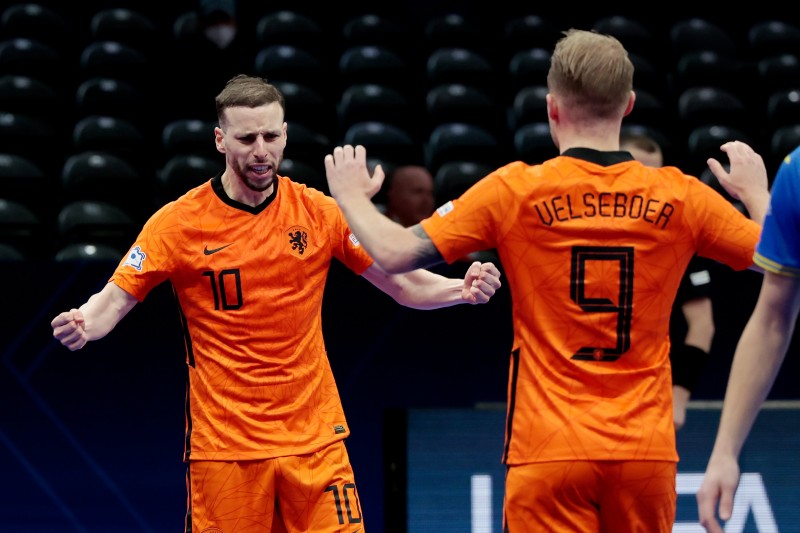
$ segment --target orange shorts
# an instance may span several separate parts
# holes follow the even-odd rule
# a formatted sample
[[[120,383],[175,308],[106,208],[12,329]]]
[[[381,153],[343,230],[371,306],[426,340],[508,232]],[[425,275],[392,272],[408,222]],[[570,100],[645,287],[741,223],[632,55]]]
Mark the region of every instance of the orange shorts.
[[[503,518],[506,533],[542,532],[561,533],[671,533],[675,517],[677,500],[676,485],[677,463],[664,461],[559,461],[511,466],[507,469]]]
[[[185,530],[195,533],[214,533],[327,532],[364,533],[360,504],[356,489],[353,472],[344,443],[339,441],[317,452],[306,455],[247,461],[190,461],[187,471],[188,507]]]

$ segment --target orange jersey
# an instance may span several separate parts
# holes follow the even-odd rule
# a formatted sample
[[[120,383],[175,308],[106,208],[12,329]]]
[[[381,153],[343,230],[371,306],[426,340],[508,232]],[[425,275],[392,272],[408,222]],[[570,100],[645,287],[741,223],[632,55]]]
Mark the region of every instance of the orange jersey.
[[[673,421],[668,329],[671,307],[685,269],[694,253],[717,260],[739,271],[751,265],[760,228],[710,187],[673,167],[651,168],[631,159],[627,153],[574,149],[536,166],[514,162],[489,174],[458,199],[441,207],[421,224],[448,263],[474,251],[496,247],[512,294],[514,341],[509,380],[506,446],[503,459],[509,465],[558,460],[677,460]]]
[[[218,176],[158,210],[145,225],[127,257],[123,259],[110,280],[141,301],[158,284],[169,280],[177,297],[186,344],[188,372],[185,459],[224,460],[252,460],[310,453],[350,435],[324,345],[321,322],[321,305],[330,262],[335,257],[359,275],[373,262],[352,235],[335,201],[320,192],[278,176],[273,196],[255,209],[227,198]]]

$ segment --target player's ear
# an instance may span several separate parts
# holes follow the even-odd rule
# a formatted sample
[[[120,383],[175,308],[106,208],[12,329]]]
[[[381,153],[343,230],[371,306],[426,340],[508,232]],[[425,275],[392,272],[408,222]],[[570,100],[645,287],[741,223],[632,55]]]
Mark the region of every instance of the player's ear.
[[[623,116],[626,116],[630,114],[633,109],[635,103],[636,95],[633,89],[630,93],[627,105],[624,112]]]

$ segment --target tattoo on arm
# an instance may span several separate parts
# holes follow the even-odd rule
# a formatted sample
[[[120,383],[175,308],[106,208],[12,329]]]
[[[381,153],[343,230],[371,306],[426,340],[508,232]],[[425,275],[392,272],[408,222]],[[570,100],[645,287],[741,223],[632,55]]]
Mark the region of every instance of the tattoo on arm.
[[[444,259],[423,228],[418,223],[411,228],[416,236],[421,239],[415,251],[414,266],[417,268],[427,268],[444,262]]]

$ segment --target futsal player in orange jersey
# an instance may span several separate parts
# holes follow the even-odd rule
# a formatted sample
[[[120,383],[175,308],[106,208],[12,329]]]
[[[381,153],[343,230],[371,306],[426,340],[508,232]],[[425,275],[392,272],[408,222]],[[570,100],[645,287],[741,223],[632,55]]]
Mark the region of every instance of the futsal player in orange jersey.
[[[729,142],[721,147],[731,162],[729,172],[714,158],[707,162],[721,183],[747,206],[751,221],[712,188],[674,167],[648,167],[618,149],[622,119],[634,108],[633,67],[623,46],[614,37],[572,29],[555,45],[548,77],[547,110],[552,137],[561,155],[535,166],[515,161],[487,175],[459,198],[445,204],[418,225],[406,229],[381,216],[369,199],[369,192],[384,176],[379,167],[370,177],[364,146],[339,146],[324,159],[329,186],[350,225],[377,263],[395,273],[456,259],[474,251],[496,248],[511,290],[514,339],[511,349],[505,445],[502,460],[507,466],[503,522],[505,532],[671,533],[675,515],[677,454],[673,421],[668,332],[670,311],[684,271],[695,252],[741,270],[750,266],[768,200],[767,175],[762,158],[743,142]]]
[[[463,280],[449,279],[424,270],[389,275],[377,266],[352,234],[333,198],[278,174],[288,137],[283,94],[264,79],[242,75],[232,78],[216,98],[219,125],[214,131],[215,148],[225,156],[225,170],[154,213],[103,289],[79,308],[63,312],[52,320],[53,336],[72,351],[103,337],[159,283],[170,282],[178,299],[185,335],[188,382],[184,460],[188,462],[186,531],[223,533],[308,532],[365,532],[354,476],[344,443],[350,433],[327,356],[322,333],[321,308],[325,283],[331,260],[337,259],[403,305],[419,309],[486,303],[500,286],[500,272],[494,264],[473,262]]]

